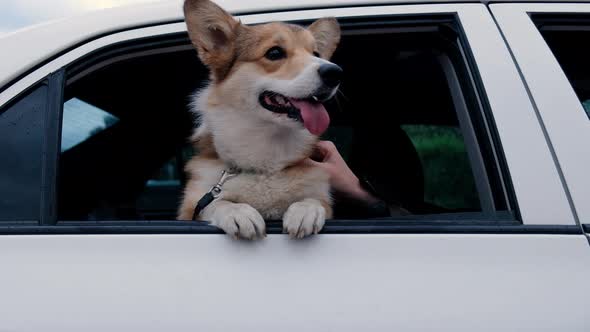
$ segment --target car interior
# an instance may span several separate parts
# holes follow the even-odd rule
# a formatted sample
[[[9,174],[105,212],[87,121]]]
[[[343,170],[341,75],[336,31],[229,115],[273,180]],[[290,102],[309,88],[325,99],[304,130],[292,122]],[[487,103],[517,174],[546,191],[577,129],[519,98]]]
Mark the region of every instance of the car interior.
[[[587,26],[588,22],[585,21],[586,26],[583,28],[573,22],[573,24],[555,24],[550,21],[545,24],[542,20],[539,28],[545,40],[554,54],[581,102],[588,117],[590,120],[590,69],[587,64],[586,51],[590,51],[590,47],[581,41],[588,40],[590,33]]]
[[[207,83],[208,71],[200,62],[184,34],[181,45],[173,47],[160,47],[155,43],[135,53],[126,54],[116,61],[107,61],[109,55],[90,61],[85,72],[71,70],[65,91],[62,136],[62,153],[59,160],[58,205],[58,220],[174,220],[185,182],[184,164],[195,152],[187,141],[198,121],[189,111],[190,95]],[[460,128],[456,106],[449,87],[449,78],[440,59],[456,47],[456,41],[447,30],[432,29],[378,31],[374,33],[345,31],[341,43],[332,60],[344,69],[345,74],[339,95],[326,105],[331,118],[330,130],[321,138],[333,141],[351,168],[359,178],[369,178],[378,191],[391,201],[397,201],[414,215],[425,215],[449,213],[481,212],[482,208],[476,180],[466,146],[479,143],[466,141]],[[335,219],[364,219],[352,203],[335,195]],[[462,83],[463,90],[471,88]]]

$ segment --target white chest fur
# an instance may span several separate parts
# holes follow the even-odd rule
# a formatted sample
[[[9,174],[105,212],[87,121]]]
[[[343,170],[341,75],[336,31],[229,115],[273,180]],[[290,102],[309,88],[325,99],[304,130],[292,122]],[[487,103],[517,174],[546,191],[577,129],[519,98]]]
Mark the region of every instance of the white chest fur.
[[[302,166],[295,166],[288,169],[270,174],[241,173],[229,179],[223,186],[220,198],[236,203],[247,203],[257,210],[266,219],[280,219],[291,204],[309,198],[314,198],[325,201],[330,201],[328,176],[322,169]],[[209,188],[216,184],[225,166],[220,163],[213,163],[203,162],[197,170],[200,184]]]

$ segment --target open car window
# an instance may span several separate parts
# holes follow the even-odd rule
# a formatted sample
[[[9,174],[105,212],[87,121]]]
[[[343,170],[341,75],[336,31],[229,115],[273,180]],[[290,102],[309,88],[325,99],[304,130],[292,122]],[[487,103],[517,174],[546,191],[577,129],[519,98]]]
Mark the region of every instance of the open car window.
[[[486,123],[485,96],[475,83],[477,79],[468,64],[469,51],[455,19],[450,17],[383,18],[378,22],[363,20],[342,20],[343,39],[332,60],[343,68],[345,73],[339,96],[326,105],[331,118],[331,126],[322,138],[333,141],[348,164],[358,177],[371,183],[382,198],[399,203],[415,217],[436,219],[461,214],[477,219],[514,218],[506,184],[501,181],[502,163],[494,157],[495,143]],[[59,220],[174,220],[185,182],[184,165],[196,151],[187,143],[197,119],[188,111],[189,97],[207,82],[208,72],[200,62],[186,35],[150,40],[151,49],[146,53],[144,44],[131,44],[118,50],[128,56],[119,61],[105,61],[103,66],[91,57],[68,68],[69,79],[65,89],[66,103],[64,110],[62,150],[59,179]],[[335,194],[335,219],[367,219],[364,208]]]

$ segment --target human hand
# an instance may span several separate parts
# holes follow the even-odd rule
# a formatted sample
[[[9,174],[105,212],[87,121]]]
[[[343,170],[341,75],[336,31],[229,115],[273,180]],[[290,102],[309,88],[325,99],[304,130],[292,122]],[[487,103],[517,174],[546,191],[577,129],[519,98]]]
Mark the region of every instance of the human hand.
[[[330,180],[330,184],[333,190],[350,198],[355,199],[370,204],[378,203],[378,199],[374,197],[362,187],[358,178],[348,166],[338,151],[335,145],[330,141],[321,141],[317,143],[315,152],[312,157],[305,160],[305,164],[323,169],[329,174]]]

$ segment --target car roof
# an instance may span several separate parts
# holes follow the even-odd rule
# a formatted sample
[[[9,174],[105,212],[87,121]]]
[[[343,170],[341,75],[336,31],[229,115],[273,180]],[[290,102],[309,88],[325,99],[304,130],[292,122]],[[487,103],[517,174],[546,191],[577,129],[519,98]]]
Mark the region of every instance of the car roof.
[[[3,59],[0,63],[0,91],[7,84],[37,65],[67,49],[87,40],[116,31],[146,26],[183,21],[182,0],[142,4],[99,10],[73,17],[53,21],[29,27],[0,37],[0,49],[11,50],[8,54],[4,53]],[[463,2],[486,3],[490,1],[461,0],[302,0],[214,0],[220,5],[233,14],[259,13],[280,10],[338,7],[362,5],[406,4]]]

